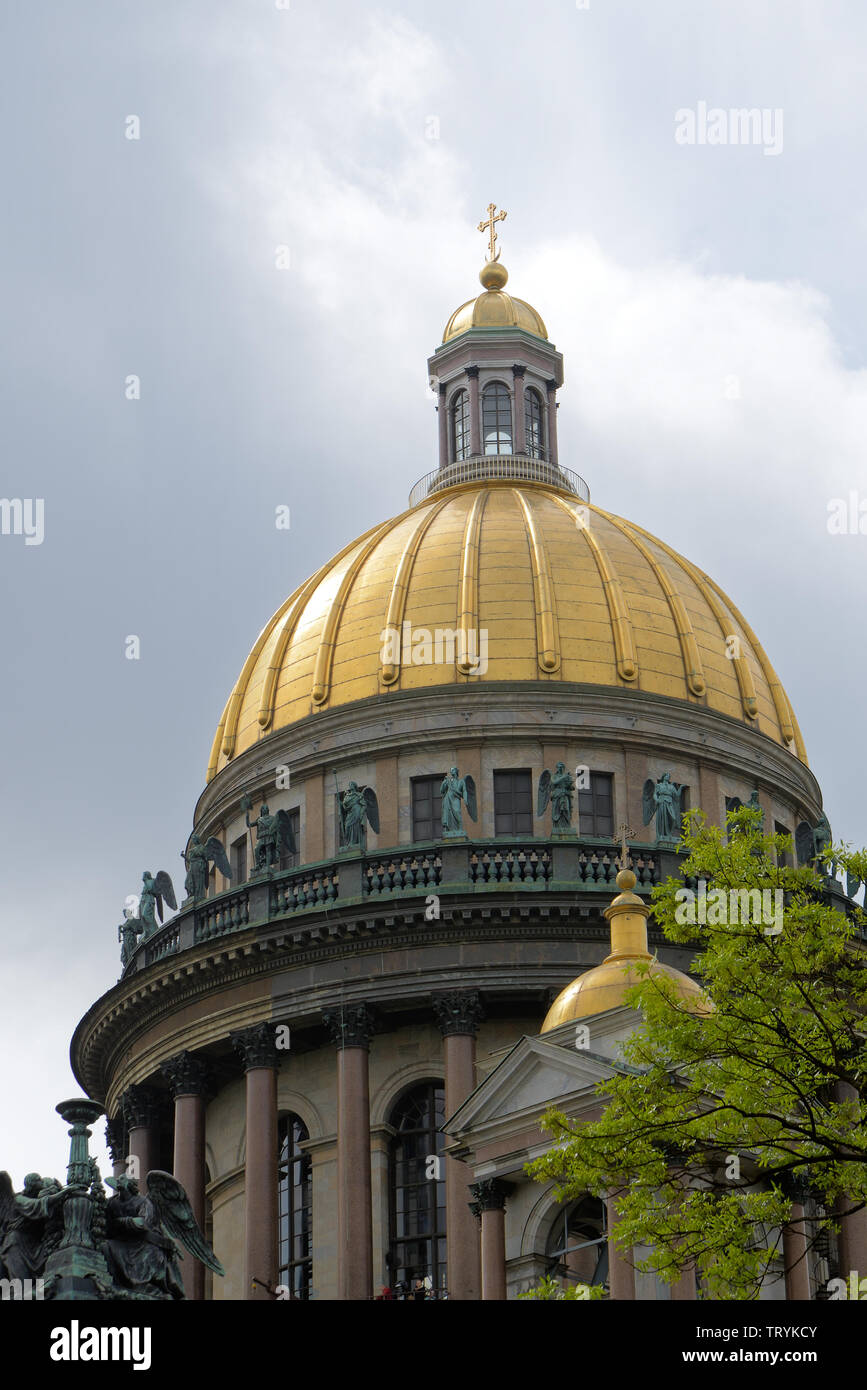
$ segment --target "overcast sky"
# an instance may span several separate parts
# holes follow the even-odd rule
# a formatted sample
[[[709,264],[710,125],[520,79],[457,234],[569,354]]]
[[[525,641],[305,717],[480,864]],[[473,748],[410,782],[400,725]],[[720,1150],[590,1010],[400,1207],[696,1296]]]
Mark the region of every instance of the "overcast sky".
[[[53,1105],[79,1089],[68,1067],[68,1042],[79,1017],[118,978],[117,922],[145,867],[184,877],[180,862],[218,717],[257,632],[292,589],[358,533],[404,508],[410,485],[435,464],[436,422],[424,365],[454,307],[477,292],[484,245],[475,228],[490,200],[509,210],[500,240],[512,290],[538,307],[566,364],[559,419],[561,461],[588,479],[595,503],[638,522],[706,569],[748,615],[793,701],[836,838],[867,844],[864,723],[866,534],[829,535],[828,502],[855,492],[867,511],[867,192],[867,11],[858,0],[589,0],[360,4],[357,0],[7,1],[1,18],[2,496],[44,500],[44,541],[0,535],[3,749],[0,836],[2,967],[0,1167],[64,1174],[68,1140]],[[714,109],[765,112],[756,143],[734,145]],[[291,530],[275,529],[275,507],[291,506]],[[129,635],[140,637],[141,659],[125,659]],[[125,398],[129,376],[140,377],[140,400]]]

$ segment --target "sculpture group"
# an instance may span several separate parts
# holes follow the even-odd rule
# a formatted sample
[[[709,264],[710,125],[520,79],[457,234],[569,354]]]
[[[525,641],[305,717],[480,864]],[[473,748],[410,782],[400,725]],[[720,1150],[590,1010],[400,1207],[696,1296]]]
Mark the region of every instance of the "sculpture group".
[[[83,1099],[60,1103],[56,1110],[72,1124],[70,1157],[66,1185],[32,1172],[26,1175],[22,1190],[16,1193],[8,1173],[0,1171],[0,1277],[13,1298],[175,1300],[185,1298],[177,1242],[219,1276],[225,1271],[198,1226],[183,1187],[171,1174],[156,1170],[147,1173],[148,1195],[141,1194],[137,1181],[127,1175],[105,1180],[115,1193],[108,1201],[96,1161],[88,1154],[88,1125],[104,1112],[99,1104]]]
[[[157,916],[162,926],[165,903],[171,910],[178,907],[171,878],[166,871],[160,870],[155,877],[146,869],[142,876],[142,888],[137,900],[137,911],[132,907],[124,909],[124,920],[118,928],[118,940],[122,943],[121,959],[122,965],[126,965],[134,950],[139,936],[146,940],[157,928]]]

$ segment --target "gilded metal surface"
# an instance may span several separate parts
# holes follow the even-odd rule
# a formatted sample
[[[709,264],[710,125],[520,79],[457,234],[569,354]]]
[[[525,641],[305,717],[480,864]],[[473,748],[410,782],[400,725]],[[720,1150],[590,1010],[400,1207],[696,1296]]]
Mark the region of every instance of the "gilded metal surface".
[[[482,521],[488,496],[487,490],[481,490],[476,493],[468,513],[465,526],[461,570],[461,582],[459,624],[462,640],[457,662],[458,671],[465,675],[469,675],[473,665],[466,659],[470,649],[467,641],[473,641],[471,634],[479,630],[479,551]]]
[[[605,554],[581,512],[558,496],[557,502],[575,521],[592,553],[603,587],[608,605],[615,646],[618,675],[625,680],[632,681],[638,677],[638,665],[634,645],[632,623],[619,579],[615,573],[611,559]]]
[[[445,498],[421,516],[417,526],[408,539],[396,570],[389,600],[385,624],[386,629],[393,631],[402,631],[409,585],[415,559],[422,541],[431,523],[446,504]],[[381,666],[380,677],[384,685],[392,685],[399,679],[401,661],[384,661]]]
[[[559,628],[555,591],[552,579],[543,530],[539,526],[526,496],[516,489],[514,494],[523,512],[531,551],[537,627],[537,649],[539,665],[544,672],[555,672],[560,667]]]
[[[603,912],[611,924],[611,951],[602,963],[579,976],[559,994],[552,1004],[540,1031],[544,1033],[568,1021],[586,1018],[625,1004],[627,991],[648,977],[637,973],[635,967],[640,963],[649,965],[649,978],[664,978],[674,985],[675,993],[691,1012],[706,1013],[710,1006],[699,984],[684,973],[655,959],[648,950],[646,921],[650,910],[633,891],[636,884],[635,874],[631,870],[621,869],[616,880],[621,892]]]
[[[476,299],[465,302],[453,313],[444,329],[443,342],[447,342],[472,328],[481,327],[500,327],[519,328],[547,341],[548,335],[544,321],[532,306],[498,288],[485,289]]]
[[[504,221],[508,215],[505,210],[496,211],[496,203],[490,203],[487,210],[488,214],[487,219],[480,222],[477,229],[481,232],[487,232],[489,236],[488,262],[493,263],[499,260],[500,252],[496,247],[497,238],[496,227],[497,222]]]
[[[588,527],[579,523],[581,509],[560,492],[536,484],[466,483],[365,533],[290,596],[258,638],[228,702],[213,746],[208,778],[271,731],[289,726],[313,712],[392,692],[507,681],[560,681],[626,688],[688,701],[740,720],[784,746],[806,763],[804,748],[787,697],[751,628],[724,593],[690,562],[637,526],[590,506]],[[420,662],[392,661],[383,651],[382,632],[387,626],[411,633],[475,633],[476,642]],[[487,666],[483,671],[466,654],[479,654],[479,634],[486,634]],[[742,653],[733,661],[726,653],[726,637],[738,635]]]

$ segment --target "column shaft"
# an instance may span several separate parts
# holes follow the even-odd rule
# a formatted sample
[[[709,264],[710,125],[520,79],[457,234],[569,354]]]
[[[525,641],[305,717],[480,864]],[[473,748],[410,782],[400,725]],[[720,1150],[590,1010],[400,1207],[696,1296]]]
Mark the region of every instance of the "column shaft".
[[[468,1169],[462,1161],[447,1156],[445,1160],[448,1284],[450,1300],[478,1301],[480,1294],[480,1261],[478,1224],[469,1207]],[[446,1034],[443,1040],[444,1054],[445,1108],[447,1117],[452,1115],[475,1088],[475,1037],[470,1034]]]
[[[524,396],[524,367],[516,365],[513,369],[514,388],[513,395],[513,409],[514,413],[513,428],[513,452],[520,455],[526,453],[525,403]]]
[[[247,1299],[262,1301],[272,1297],[265,1288],[253,1283],[254,1278],[273,1289],[277,1282],[277,1234],[278,1212],[277,1173],[277,1072],[272,1066],[251,1067],[246,1073],[245,1244],[245,1295]]]
[[[606,1199],[606,1206],[608,1226],[609,1276],[610,1296],[612,1300],[634,1301],[635,1297],[634,1270],[627,1260],[625,1254],[619,1251],[615,1242],[618,1220],[615,1198],[609,1195]]]
[[[372,1297],[372,1225],[368,1057],[367,1047],[347,1046],[338,1050],[337,1067],[338,1110],[338,1149],[337,1172],[338,1198],[338,1297],[345,1300],[365,1300]]]
[[[198,1225],[204,1234],[205,1218],[205,1102],[202,1094],[177,1095],[175,1102],[175,1119],[173,1173],[185,1190]],[[184,1266],[183,1277],[187,1299],[203,1300],[205,1268],[200,1261],[194,1260]]]
[[[556,381],[547,381],[547,417],[549,461],[555,464],[558,462],[557,408],[556,397]]]
[[[481,1213],[481,1296],[483,1301],[494,1300],[504,1301],[506,1297],[505,1218],[505,1208],[493,1209],[483,1209]]]
[[[785,1267],[786,1297],[788,1301],[809,1300],[811,1295],[807,1253],[808,1242],[803,1205],[794,1202],[791,1209],[790,1224],[783,1229],[783,1251]]]
[[[128,1157],[136,1159],[135,1165],[127,1163],[124,1170],[128,1176],[138,1179],[140,1192],[147,1194],[147,1172],[159,1168],[159,1134],[156,1124],[130,1126],[127,1150]]]
[[[467,371],[469,394],[470,428],[471,454],[474,456],[482,454],[482,440],[480,410],[479,371],[478,367],[469,367]]]
[[[446,401],[446,386],[440,383],[438,399],[438,431],[439,453],[439,469],[445,468],[449,461],[449,442],[448,415]]]

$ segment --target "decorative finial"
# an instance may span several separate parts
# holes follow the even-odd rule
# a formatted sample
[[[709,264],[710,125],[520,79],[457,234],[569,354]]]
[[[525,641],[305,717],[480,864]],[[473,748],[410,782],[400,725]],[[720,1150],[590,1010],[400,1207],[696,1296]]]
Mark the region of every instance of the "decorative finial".
[[[627,840],[634,837],[635,833],[625,822],[618,827],[618,834],[621,844],[621,852],[618,860],[620,867],[616,879],[617,886],[624,892],[630,892],[635,886],[637,881],[635,873],[627,867],[629,858],[627,846]]]
[[[506,219],[508,213],[504,210],[495,213],[496,205],[492,202],[488,207],[488,218],[478,223],[478,231],[489,233],[489,251],[486,259],[490,264],[499,260],[500,251],[496,247],[497,236],[495,228],[495,224]]]
[[[621,852],[619,860],[620,868],[625,870],[628,866],[628,860],[627,839],[634,838],[635,832],[627,824],[623,823],[618,828],[618,834],[621,844]]]
[[[489,234],[489,248],[485,263],[478,276],[483,286],[488,292],[497,292],[503,289],[508,280],[508,272],[499,260],[500,252],[496,246],[497,238],[495,227],[497,222],[505,220],[507,214],[505,210],[495,211],[496,205],[492,202],[488,207],[488,218],[479,223],[478,230]]]

